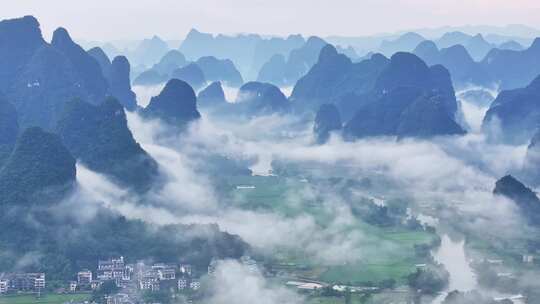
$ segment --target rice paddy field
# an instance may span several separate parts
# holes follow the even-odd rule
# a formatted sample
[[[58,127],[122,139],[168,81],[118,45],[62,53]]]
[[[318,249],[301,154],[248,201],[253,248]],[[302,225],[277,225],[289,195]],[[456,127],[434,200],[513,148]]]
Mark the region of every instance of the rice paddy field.
[[[49,294],[43,295],[39,298],[32,294],[18,295],[10,295],[0,296],[0,304],[53,304],[76,303],[83,302],[90,299],[90,294],[79,293],[77,294]]]

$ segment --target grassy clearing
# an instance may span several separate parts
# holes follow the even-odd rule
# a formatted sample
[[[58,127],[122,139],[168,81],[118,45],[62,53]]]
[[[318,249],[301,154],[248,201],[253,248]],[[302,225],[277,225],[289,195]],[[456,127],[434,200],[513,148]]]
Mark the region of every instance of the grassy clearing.
[[[397,294],[391,294],[384,293],[380,294],[376,294],[369,296],[365,296],[361,294],[352,294],[350,304],[385,304],[406,303],[407,298],[403,295]],[[307,298],[307,304],[346,304],[345,297],[332,297],[315,296]]]
[[[410,303],[411,301],[410,297],[408,293],[404,293],[394,292],[388,291],[390,292],[383,292],[379,294],[375,294],[365,303],[368,304],[385,304],[406,303]]]
[[[12,295],[0,296],[0,304],[32,304],[36,303],[43,304],[61,304],[69,302],[79,302],[87,300],[90,298],[90,294],[49,294],[47,295],[42,295],[42,297],[38,298],[34,295]]]
[[[329,267],[328,271],[324,272],[321,276],[321,280],[331,282],[350,283],[354,285],[361,285],[367,282],[379,282],[384,280],[393,279],[400,283],[404,283],[406,276],[415,270],[414,264],[405,260],[394,263],[378,264],[373,264],[363,263]]]
[[[344,297],[324,297],[320,296],[322,297],[310,297],[307,302],[309,304],[345,304],[345,300]]]

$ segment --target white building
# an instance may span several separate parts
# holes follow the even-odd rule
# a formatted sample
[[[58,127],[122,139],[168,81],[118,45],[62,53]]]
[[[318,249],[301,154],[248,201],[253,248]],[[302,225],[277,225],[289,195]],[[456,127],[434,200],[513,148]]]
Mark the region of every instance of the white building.
[[[157,272],[159,280],[174,280],[176,277],[176,265],[172,264],[157,263],[159,264],[155,264],[152,266],[152,270]]]
[[[112,258],[108,260],[102,260],[98,261],[98,270],[104,270],[123,269],[125,266],[124,259],[122,255],[121,257],[117,258],[118,259]]]
[[[97,280],[93,280],[92,282],[91,280],[90,286],[92,290],[96,290],[97,289],[102,285],[103,281]]]
[[[196,280],[192,280],[190,284],[190,288],[193,290],[198,290],[200,287],[201,286],[200,281]]]
[[[534,262],[534,256],[532,255],[523,255],[522,259],[524,263],[529,263],[529,264]]]
[[[0,294],[6,293],[9,289],[9,280],[5,279],[1,279],[0,282]]]
[[[92,283],[93,277],[92,272],[88,270],[84,270],[77,273],[77,283],[80,285],[90,285],[91,281]]]
[[[46,283],[45,278],[45,274],[43,273],[35,273],[34,276],[34,287],[36,290],[40,290],[45,288]]]
[[[181,274],[191,276],[192,274],[192,266],[188,264],[181,264],[179,268]]]
[[[159,290],[159,277],[158,272],[154,270],[149,270],[151,271],[146,271],[139,280],[139,288],[142,290],[148,290],[155,291]]]
[[[324,287],[322,284],[316,283],[309,283],[309,282],[297,286],[298,289],[305,290],[315,290],[320,289]]]
[[[22,291],[37,291],[45,288],[45,273],[13,273],[6,276],[6,278],[9,283],[8,288],[9,290]]]
[[[114,258],[107,260],[102,260],[98,261],[97,279],[101,281],[114,280],[118,287],[125,287],[130,280],[134,269],[132,265],[126,265],[122,256],[116,259]]]
[[[120,293],[112,296],[105,296],[106,304],[130,304],[134,302],[130,299],[128,294]]]
[[[178,281],[178,288],[179,290],[183,290],[187,288],[188,287],[188,283],[187,279],[183,278],[180,278]]]
[[[69,290],[72,292],[75,292],[77,288],[77,282],[75,281],[71,281],[69,286]]]
[[[158,274],[159,280],[174,280],[176,277],[176,270],[173,268],[164,268],[158,270]]]

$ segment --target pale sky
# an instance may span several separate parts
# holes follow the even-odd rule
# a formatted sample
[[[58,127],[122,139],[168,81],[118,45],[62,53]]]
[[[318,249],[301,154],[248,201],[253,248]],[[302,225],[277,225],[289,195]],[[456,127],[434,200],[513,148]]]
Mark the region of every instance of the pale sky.
[[[93,40],[137,39],[156,34],[167,39],[182,39],[193,26],[202,31],[216,33],[228,33],[251,32],[266,34],[286,35],[291,33],[358,36],[386,32],[392,32],[416,28],[435,27],[447,25],[458,26],[470,24],[481,24],[503,26],[509,24],[521,24],[540,28],[540,0],[83,0],[0,0],[0,19],[11,18],[31,14],[38,18],[46,37],[58,26],[65,26],[74,37]]]

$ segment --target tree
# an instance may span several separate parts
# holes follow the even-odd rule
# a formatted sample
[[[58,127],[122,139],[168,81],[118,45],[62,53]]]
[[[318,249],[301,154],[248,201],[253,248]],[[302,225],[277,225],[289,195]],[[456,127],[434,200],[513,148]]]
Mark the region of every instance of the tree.
[[[417,268],[416,272],[413,273],[408,276],[408,285],[413,289],[418,292],[422,294],[429,294],[433,295],[441,291],[448,285],[449,279],[449,274],[447,270],[440,264],[430,265],[423,268]]]
[[[166,304],[171,303],[171,296],[167,290],[162,290],[158,291],[148,291],[143,294],[143,298],[145,303],[159,303]]]
[[[93,292],[92,296],[92,300],[99,303],[103,303],[104,301],[105,296],[108,296],[116,294],[119,290],[119,288],[113,280],[110,280],[103,282],[99,288],[95,291]]]

